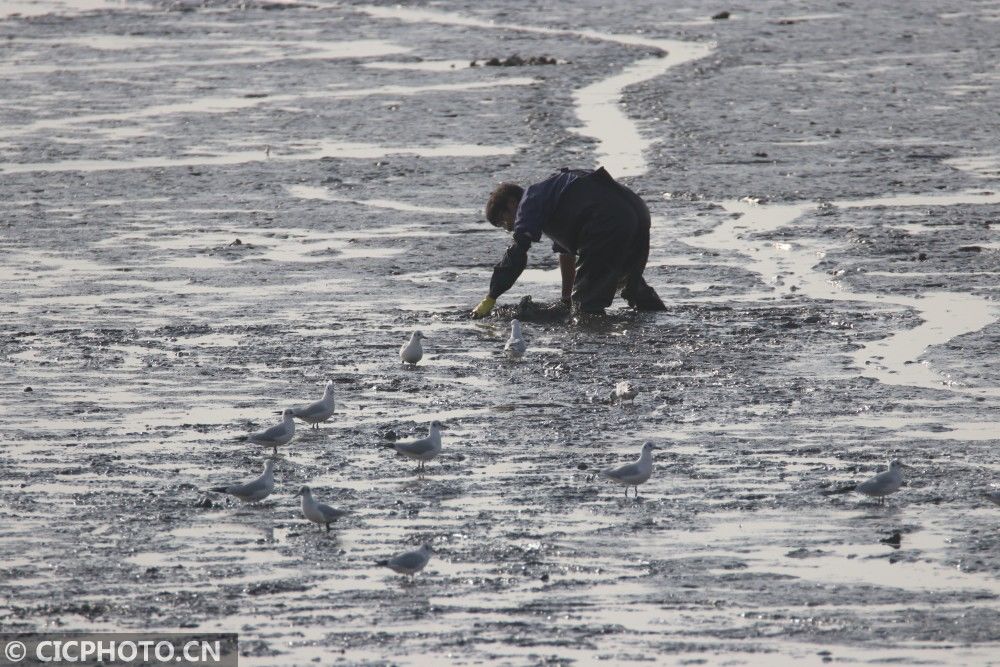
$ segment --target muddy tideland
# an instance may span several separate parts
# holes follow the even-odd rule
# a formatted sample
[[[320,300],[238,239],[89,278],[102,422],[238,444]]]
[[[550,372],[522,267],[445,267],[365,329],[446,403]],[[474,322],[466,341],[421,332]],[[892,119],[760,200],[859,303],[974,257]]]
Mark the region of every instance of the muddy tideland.
[[[452,0],[405,7],[347,2],[0,0],[0,448],[0,630],[237,631],[244,664],[999,664],[1000,651],[1000,509],[983,496],[1000,481],[1000,288],[997,3],[945,0],[887,3],[507,2],[502,7]],[[538,181],[557,167],[603,165],[646,198],[655,218],[647,278],[668,304],[668,312],[636,316],[619,303],[602,323],[527,322],[524,359],[503,356],[511,308],[526,294],[539,303],[559,296],[557,260],[539,243],[523,276],[491,319],[469,320],[508,239],[483,221],[484,198],[498,180]],[[274,494],[245,506],[208,488],[258,475],[268,450],[242,440],[278,420],[275,411],[318,398],[327,379],[334,381],[338,413],[318,430],[304,425],[276,457]],[[594,473],[633,459],[646,439],[656,443],[653,475],[634,499]],[[443,422],[443,451],[422,476],[390,444],[422,435],[433,418]],[[910,464],[903,487],[882,505],[851,490],[894,458]],[[317,499],[351,511],[327,533],[303,518],[296,491],[307,483]],[[374,563],[427,541],[435,551],[426,570],[411,580]],[[400,365],[397,350],[414,328],[427,334],[425,358],[414,369]],[[610,400],[620,380],[639,390],[631,403]]]

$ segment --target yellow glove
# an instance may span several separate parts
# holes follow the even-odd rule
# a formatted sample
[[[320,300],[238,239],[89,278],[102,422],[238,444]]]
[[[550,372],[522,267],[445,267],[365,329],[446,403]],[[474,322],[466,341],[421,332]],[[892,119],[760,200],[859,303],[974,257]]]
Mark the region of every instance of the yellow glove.
[[[476,307],[470,315],[474,318],[480,318],[485,317],[490,314],[497,301],[487,295]]]

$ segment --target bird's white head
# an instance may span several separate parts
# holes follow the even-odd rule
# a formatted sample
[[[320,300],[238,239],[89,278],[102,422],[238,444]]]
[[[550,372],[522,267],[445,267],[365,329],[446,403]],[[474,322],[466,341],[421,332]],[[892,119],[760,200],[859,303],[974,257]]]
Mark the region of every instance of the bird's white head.
[[[431,543],[424,543],[421,547],[421,551],[423,551],[427,553],[429,553],[433,552],[433,550],[430,544]]]
[[[274,460],[269,458],[265,460],[265,472],[269,472],[273,471],[274,465]]]
[[[298,496],[304,496],[311,495],[311,491],[309,487],[307,486],[302,486],[295,495]]]
[[[333,393],[334,388],[334,384],[333,380],[329,380],[326,382],[325,389],[325,393],[328,395]]]
[[[287,408],[282,411],[283,418],[287,419],[291,419],[294,415],[294,410],[290,408]]]
[[[511,328],[512,334],[519,336],[521,333],[521,322],[517,319],[512,319],[511,322]]]
[[[911,468],[907,465],[898,460],[892,460],[889,464],[889,471],[900,471],[905,468]]]
[[[412,339],[417,340],[422,340],[428,338],[419,330],[415,330],[412,335]]]
[[[642,451],[644,453],[650,453],[654,450],[659,448],[653,443],[648,441],[643,444]]]
[[[435,430],[439,430],[442,428],[442,424],[439,420],[435,420],[431,422],[431,429]]]

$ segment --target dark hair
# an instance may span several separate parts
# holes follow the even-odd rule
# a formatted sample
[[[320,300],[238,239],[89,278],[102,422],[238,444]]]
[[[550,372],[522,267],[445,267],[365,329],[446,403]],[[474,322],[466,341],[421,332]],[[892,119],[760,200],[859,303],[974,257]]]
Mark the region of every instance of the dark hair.
[[[490,196],[486,205],[485,211],[487,220],[493,225],[498,227],[502,225],[501,219],[501,215],[505,213],[512,200],[515,204],[520,202],[525,190],[520,186],[513,183],[505,182],[499,184],[493,191]]]

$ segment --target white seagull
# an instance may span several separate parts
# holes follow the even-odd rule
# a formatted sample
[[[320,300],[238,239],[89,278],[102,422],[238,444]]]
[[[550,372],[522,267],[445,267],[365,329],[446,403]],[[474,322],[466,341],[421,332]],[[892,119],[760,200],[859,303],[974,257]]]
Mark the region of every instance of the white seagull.
[[[650,478],[652,471],[652,450],[658,448],[651,442],[647,442],[642,446],[640,457],[636,462],[615,468],[609,468],[602,470],[600,474],[618,484],[625,486],[626,497],[629,486],[635,487],[636,497],[638,496],[638,485],[644,483]]]
[[[293,416],[295,412],[289,408],[282,412],[283,417],[282,422],[263,431],[249,435],[247,439],[251,442],[265,447],[269,446],[273,448],[273,453],[277,455],[277,447],[287,444],[294,437],[295,427]]]
[[[891,460],[887,471],[881,473],[857,485],[856,491],[867,496],[879,499],[879,504],[884,504],[885,497],[899,490],[903,481],[902,468],[909,467],[897,460]]]
[[[244,502],[251,503],[265,499],[273,492],[274,484],[273,468],[274,464],[272,459],[266,459],[264,471],[258,478],[248,483],[216,487],[209,489],[213,492],[231,495]]]
[[[402,553],[387,560],[376,561],[376,565],[387,567],[400,574],[414,575],[422,570],[428,564],[432,550],[430,545],[425,543],[419,549]]]
[[[422,359],[423,353],[421,341],[427,338],[421,331],[417,330],[412,333],[408,342],[401,347],[399,353],[401,362],[416,365]]]
[[[334,389],[332,380],[328,380],[326,384],[323,396],[320,400],[314,402],[308,405],[297,407],[293,409],[294,416],[312,425],[312,428],[318,428],[320,423],[326,421],[332,417],[335,410]]]
[[[612,400],[620,402],[629,401],[633,401],[638,394],[638,390],[630,381],[621,381],[616,384],[612,393]]]
[[[522,335],[521,324],[519,320],[513,319],[511,322],[511,332],[504,348],[509,355],[514,358],[520,358],[525,354],[527,347]]]
[[[419,461],[418,471],[422,471],[426,462],[432,460],[440,453],[442,445],[440,430],[442,425],[439,421],[435,420],[431,423],[428,436],[413,442],[398,442],[393,445],[396,451],[403,456]]]
[[[347,511],[334,508],[328,505],[316,502],[313,497],[309,486],[304,486],[296,493],[302,498],[301,505],[304,516],[310,521],[317,524],[318,526],[325,525],[327,533],[330,529],[330,524],[336,521],[347,514]]]

